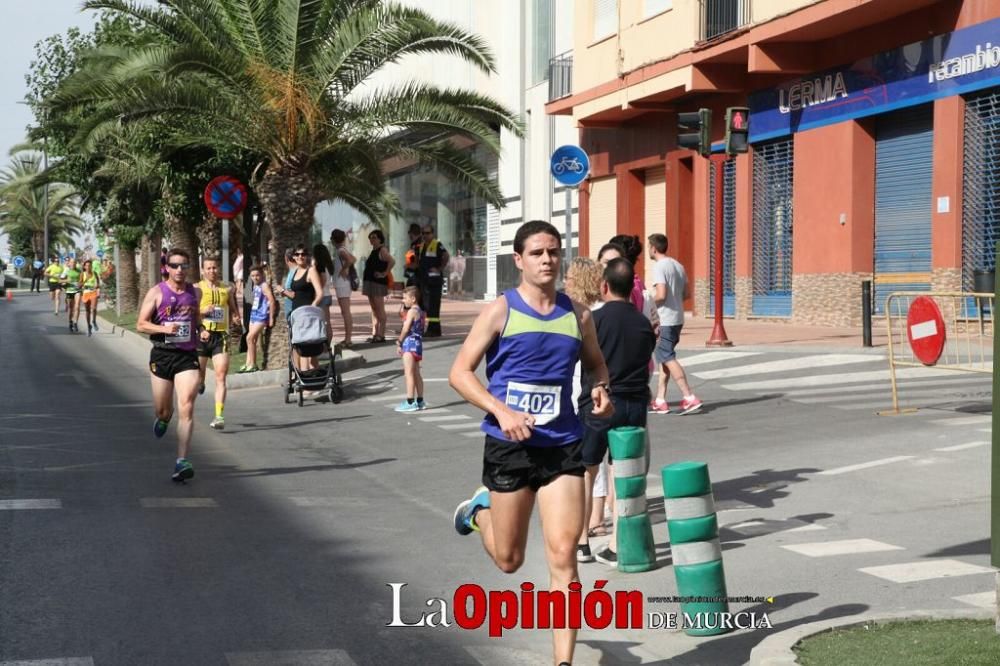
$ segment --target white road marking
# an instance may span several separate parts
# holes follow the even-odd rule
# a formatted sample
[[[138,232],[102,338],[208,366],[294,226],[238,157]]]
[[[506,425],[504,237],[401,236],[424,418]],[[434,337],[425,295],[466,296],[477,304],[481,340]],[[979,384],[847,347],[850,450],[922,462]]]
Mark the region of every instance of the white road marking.
[[[857,571],[898,583],[913,583],[923,580],[930,580],[936,578],[953,578],[957,576],[969,576],[977,574],[996,573],[992,567],[983,567],[958,560],[930,560],[921,562],[908,562],[904,564],[891,564],[875,567],[866,567]]]
[[[787,533],[804,532],[826,530],[827,528],[821,524],[815,523],[807,523],[799,527],[795,527],[785,531]]]
[[[140,503],[143,508],[151,509],[170,508],[215,508],[218,506],[216,502],[213,498],[205,497],[151,497],[140,499]]]
[[[326,507],[361,506],[366,506],[370,503],[367,499],[358,497],[290,497],[289,500],[294,504],[303,508]]]
[[[854,363],[885,363],[882,359],[870,355],[848,354],[826,354],[818,355],[795,357],[779,360],[720,369],[697,372],[691,373],[698,377],[704,379],[713,379],[772,373],[844,365]]]
[[[750,390],[775,390],[811,387],[821,387],[838,384],[861,383],[868,383],[878,381],[889,381],[889,370],[885,370],[849,373],[823,374],[810,376],[746,382],[722,385],[722,388],[735,391]],[[897,379],[903,379],[939,375],[941,371],[930,368],[905,368],[897,371]]]
[[[26,661],[0,661],[0,666],[94,666],[94,660],[89,657],[68,657],[61,659],[30,659]]]
[[[57,499],[13,499],[11,500],[0,500],[0,510],[25,510],[48,509],[58,509],[62,508],[61,500]]]
[[[761,352],[733,352],[718,351],[714,352],[706,352],[688,357],[684,356],[680,359],[684,368],[694,367],[698,365],[717,362],[721,361],[748,358],[759,355]]]
[[[990,382],[976,381],[977,377],[968,377],[942,376],[944,377],[910,379],[904,384],[900,386],[901,398],[910,393],[921,393],[972,390],[992,391]],[[798,389],[786,391],[784,395],[795,398],[844,395],[848,396],[869,393],[879,393],[891,391],[891,385],[887,377],[886,382],[868,382],[861,386],[843,385],[824,388],[819,387]]]
[[[995,608],[997,603],[997,594],[994,590],[990,592],[976,593],[952,597],[953,600],[970,605],[982,608],[991,609]]]
[[[255,652],[226,653],[226,658],[230,666],[356,666],[356,662],[351,658],[345,650],[334,649],[334,650],[273,651]]]
[[[367,400],[374,402],[384,402],[401,400],[407,398],[407,393],[402,393],[400,394],[395,394],[390,396],[368,397]]]
[[[471,417],[463,415],[444,415],[442,416],[418,417],[418,421],[431,423],[438,422],[462,420],[471,420]]]
[[[467,422],[452,424],[444,424],[437,426],[440,428],[446,430],[458,430],[467,429],[474,424],[478,427],[479,420],[474,422]]]
[[[982,416],[972,416],[930,420],[930,422],[936,425],[945,426],[983,425],[992,423],[992,415],[984,415]]]
[[[995,573],[993,568],[980,566],[953,559],[942,559],[862,568],[858,571],[898,583],[907,583],[940,578],[944,578],[978,574]]]
[[[837,475],[860,470],[908,460],[916,456],[896,456],[863,463],[825,470],[817,473],[819,475]]]
[[[990,442],[983,441],[979,442],[975,442],[933,449],[935,450],[933,451],[946,452],[958,451],[985,446],[990,444]]]
[[[844,540],[798,544],[782,545],[782,548],[810,557],[823,557],[850,554],[903,550],[905,548],[869,539],[850,539]]]
[[[452,409],[441,407],[434,408],[426,408],[418,413],[422,414],[433,414],[450,413]]]
[[[478,431],[466,433],[462,433],[461,436],[469,438],[476,437],[483,437],[485,433],[484,433],[480,430]]]

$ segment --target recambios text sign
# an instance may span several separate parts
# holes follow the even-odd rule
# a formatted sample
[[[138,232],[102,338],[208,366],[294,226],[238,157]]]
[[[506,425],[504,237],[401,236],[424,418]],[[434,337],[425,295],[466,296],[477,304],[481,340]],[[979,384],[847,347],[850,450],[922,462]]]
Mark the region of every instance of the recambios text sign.
[[[803,77],[774,88],[754,93],[750,96],[751,121],[750,141],[759,141],[851,119],[864,117],[1000,84],[1000,18],[867,57],[852,64]]]

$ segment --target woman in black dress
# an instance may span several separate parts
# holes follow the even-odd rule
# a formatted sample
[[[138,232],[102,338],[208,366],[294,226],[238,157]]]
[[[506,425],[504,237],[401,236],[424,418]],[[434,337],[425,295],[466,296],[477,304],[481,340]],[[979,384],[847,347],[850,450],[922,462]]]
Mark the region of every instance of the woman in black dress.
[[[386,319],[385,298],[388,293],[388,277],[395,262],[385,245],[385,236],[381,230],[377,229],[370,233],[368,237],[372,247],[372,251],[367,259],[363,275],[362,293],[368,297],[372,313],[372,335],[366,340],[370,343],[380,343],[385,342]]]
[[[291,271],[286,283],[289,287],[276,289],[276,295],[291,299],[291,311],[306,305],[318,306],[323,297],[322,282],[316,269],[310,265],[310,255],[304,244],[296,245],[292,256],[295,263],[295,269]],[[302,359],[295,355],[297,364],[300,370],[307,370],[318,365],[318,359]]]

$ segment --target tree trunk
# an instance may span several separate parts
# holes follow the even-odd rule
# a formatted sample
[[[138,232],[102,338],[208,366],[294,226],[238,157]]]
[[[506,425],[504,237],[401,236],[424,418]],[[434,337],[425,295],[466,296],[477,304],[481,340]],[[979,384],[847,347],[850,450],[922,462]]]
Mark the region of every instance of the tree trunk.
[[[229,224],[228,220],[217,219],[212,214],[206,214],[197,228],[196,233],[201,245],[201,249],[205,257],[221,257],[222,245],[222,224]]]
[[[135,258],[136,247],[135,243],[119,242],[119,265],[115,267],[116,271],[115,279],[119,281],[121,292],[121,313],[132,313],[138,310],[139,299],[145,295],[145,291],[140,293],[138,285]]]
[[[194,227],[181,218],[165,213],[164,218],[165,235],[164,239],[170,242],[165,243],[169,250],[183,250],[189,254],[191,265],[187,273],[188,282],[194,283],[200,281],[200,265],[198,249],[198,238]]]
[[[311,228],[315,222],[315,208],[323,198],[321,187],[311,175],[289,166],[271,163],[257,187],[257,194],[272,236],[268,261],[270,265],[273,285],[283,285],[287,271],[284,256],[286,248],[309,243]],[[287,364],[288,348],[288,333],[284,316],[278,316],[265,351],[265,361],[268,368],[279,368]],[[284,308],[283,299],[278,298],[279,307]]]

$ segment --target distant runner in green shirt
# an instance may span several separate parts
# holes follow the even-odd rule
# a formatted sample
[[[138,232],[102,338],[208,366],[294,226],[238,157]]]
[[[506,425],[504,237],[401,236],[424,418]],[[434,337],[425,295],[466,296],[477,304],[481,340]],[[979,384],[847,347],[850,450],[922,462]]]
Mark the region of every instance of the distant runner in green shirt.
[[[70,332],[79,332],[77,323],[80,309],[81,271],[76,268],[76,260],[70,257],[60,277],[60,282],[65,292],[66,304],[69,320],[69,326]]]

